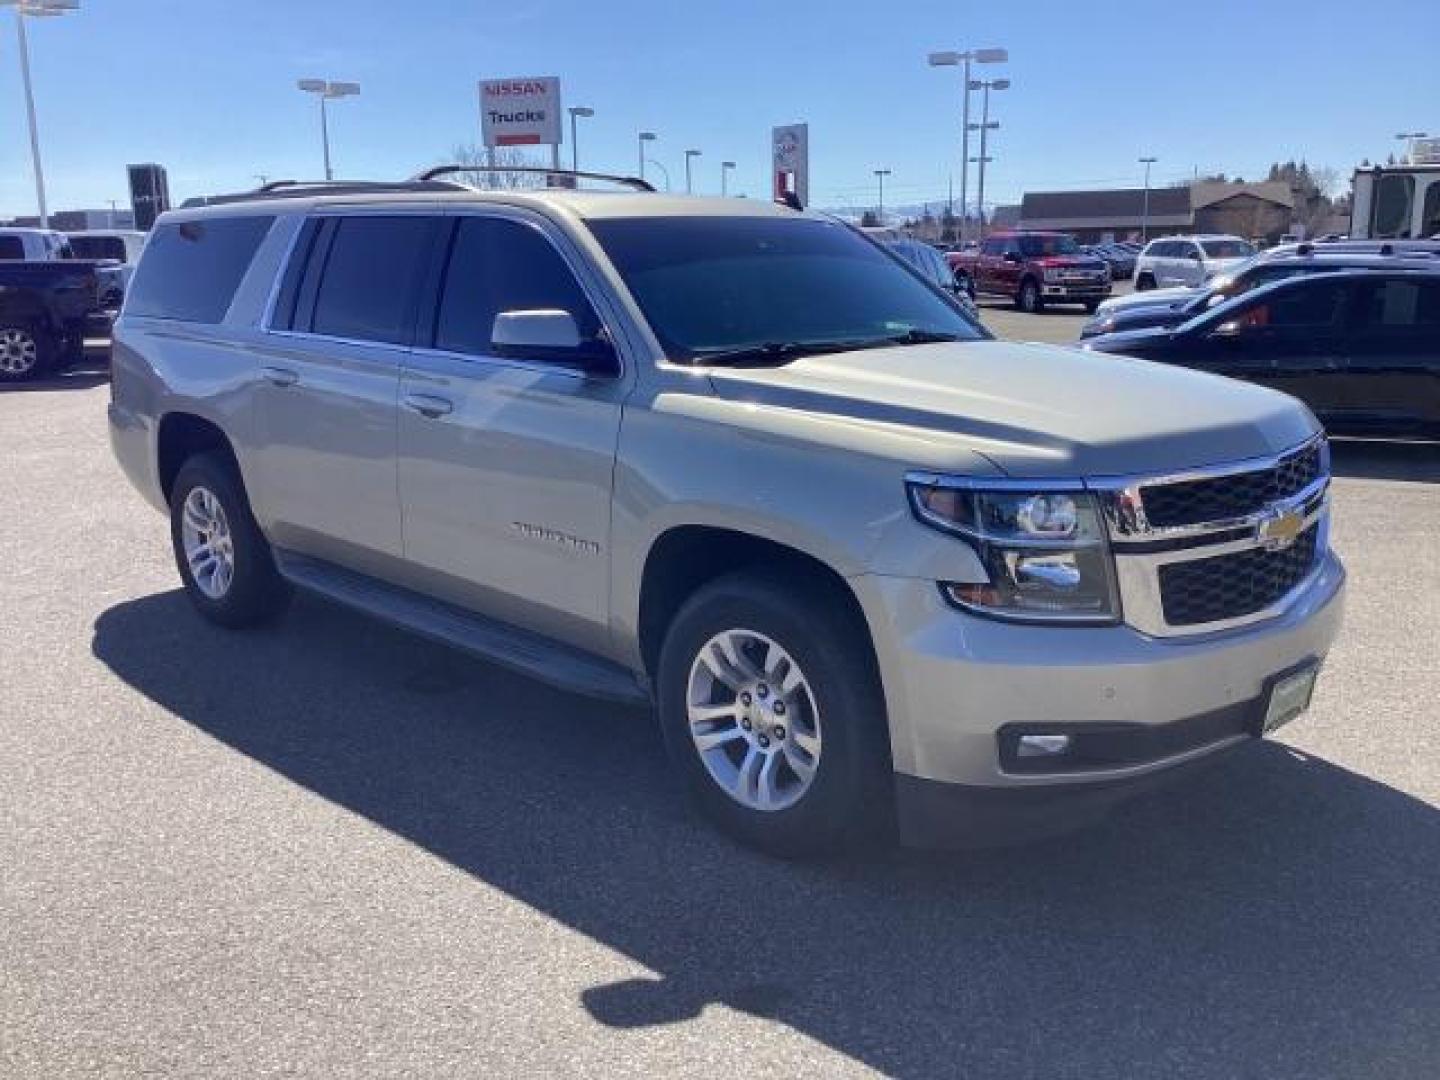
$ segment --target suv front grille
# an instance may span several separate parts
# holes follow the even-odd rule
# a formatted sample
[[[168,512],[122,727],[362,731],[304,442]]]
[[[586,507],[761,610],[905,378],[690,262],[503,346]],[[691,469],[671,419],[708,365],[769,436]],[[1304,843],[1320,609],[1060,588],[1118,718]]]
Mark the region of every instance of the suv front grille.
[[[1324,468],[1322,442],[1316,441],[1265,469],[1197,480],[1142,487],[1141,497],[1146,519],[1155,528],[1185,526],[1222,521],[1254,514],[1268,505],[1294,496],[1323,475]]]
[[[1316,558],[1319,524],[1312,524],[1287,548],[1277,551],[1254,548],[1235,553],[1170,564],[1159,568],[1161,605],[1166,622],[1173,626],[1190,626],[1242,617],[1261,611],[1278,601],[1299,584],[1311,570]]]

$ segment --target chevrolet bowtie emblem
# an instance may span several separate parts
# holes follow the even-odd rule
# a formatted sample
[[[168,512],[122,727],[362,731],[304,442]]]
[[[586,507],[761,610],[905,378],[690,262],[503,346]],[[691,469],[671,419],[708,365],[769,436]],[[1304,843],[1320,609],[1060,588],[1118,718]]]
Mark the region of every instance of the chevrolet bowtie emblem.
[[[1256,533],[1257,539],[1267,551],[1281,551],[1291,546],[1303,531],[1304,517],[1298,510],[1283,510],[1274,512],[1259,522]]]

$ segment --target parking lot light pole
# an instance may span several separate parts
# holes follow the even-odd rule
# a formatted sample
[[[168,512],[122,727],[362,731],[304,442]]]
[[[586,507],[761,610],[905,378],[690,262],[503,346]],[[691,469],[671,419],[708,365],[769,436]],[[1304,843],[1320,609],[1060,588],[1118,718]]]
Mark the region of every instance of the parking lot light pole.
[[[735,161],[721,161],[721,197],[728,196],[728,177],[730,173],[736,166]]]
[[[991,90],[1004,90],[1010,87],[1010,80],[1002,78],[993,80],[976,80],[970,84],[970,89],[983,89],[982,122],[976,126],[980,133],[980,143],[978,189],[979,238],[983,240],[987,230],[987,220],[985,214],[985,185],[986,165],[993,159],[987,155],[987,135],[989,130],[998,128],[1000,123],[989,121],[989,103]]]
[[[961,173],[961,203],[960,240],[964,241],[968,216],[968,136],[970,128],[971,61],[978,63],[1002,63],[1008,61],[1008,50],[1003,48],[988,48],[962,52],[954,51],[932,52],[928,58],[930,66],[963,66]]]
[[[18,49],[26,107],[40,228],[49,228],[48,212],[30,66],[26,20],[32,17],[55,17],[80,8],[79,0],[0,0],[0,6],[13,6],[16,10]]]
[[[328,129],[327,101],[360,94],[360,84],[352,82],[335,82],[322,79],[302,79],[297,82],[297,87],[304,92],[312,93],[319,97],[325,178],[328,181],[333,180]]]
[[[568,109],[570,115],[571,127],[572,159],[572,171],[579,172],[578,155],[578,145],[577,122],[578,118],[589,118],[595,116],[592,108],[575,106]]]
[[[877,222],[882,228],[884,224],[884,181],[885,177],[891,175],[891,170],[887,168],[873,170],[879,186],[878,193]]]
[[[1139,157],[1139,162],[1145,165],[1144,193],[1142,211],[1142,244],[1148,240],[1148,223],[1149,211],[1151,166],[1159,160],[1155,156]]]
[[[1423,131],[1412,131],[1410,132],[1401,132],[1396,134],[1396,138],[1406,144],[1405,160],[1404,164],[1414,164],[1414,143],[1416,139],[1428,138],[1428,134]]]
[[[692,167],[693,159],[701,155],[703,151],[696,149],[686,149],[685,156],[686,193],[689,194],[693,192],[692,181]]]
[[[646,152],[646,143],[655,141],[657,137],[656,133],[649,131],[641,131],[637,135],[639,171],[638,176],[641,180],[645,180]]]

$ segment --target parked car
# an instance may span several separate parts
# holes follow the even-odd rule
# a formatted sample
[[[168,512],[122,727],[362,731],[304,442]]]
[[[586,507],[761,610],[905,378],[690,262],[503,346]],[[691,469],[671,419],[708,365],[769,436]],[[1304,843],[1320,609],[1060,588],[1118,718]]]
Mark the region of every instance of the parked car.
[[[1135,253],[1117,244],[1094,244],[1092,251],[1107,262],[1110,268],[1112,281],[1130,280],[1134,273],[1136,258]]]
[[[75,257],[65,234],[54,230],[19,227],[0,228],[0,261],[48,261]]]
[[[1284,390],[1307,404],[1333,434],[1440,437],[1440,273],[1435,270],[1345,270],[1290,278],[1246,292],[1172,329],[1156,328],[1104,335],[1086,340],[1084,348],[1194,368]]]
[[[1349,269],[1395,270],[1399,269],[1440,270],[1440,259],[1430,254],[1397,254],[1351,253],[1308,248],[1303,251],[1278,249],[1258,255],[1199,289],[1165,289],[1135,294],[1106,301],[1082,327],[1081,338],[1134,329],[1176,326],[1248,290],[1276,281],[1303,274],[1326,273]]]
[[[1219,274],[1224,273],[1257,253],[1254,246],[1239,237],[1215,235],[1202,235],[1164,238],[1151,241],[1137,259],[1135,274],[1135,288],[1140,291],[1167,286],[1199,286]]]
[[[118,308],[133,275],[134,267],[144,246],[147,233],[137,230],[107,229],[94,229],[67,233],[75,257],[94,260],[111,260],[119,265],[114,279],[116,288],[114,293],[106,298],[109,305]]]
[[[926,281],[954,298],[972,319],[979,320],[979,314],[975,304],[967,292],[956,283],[945,256],[933,247],[908,237],[877,237],[878,241],[916,270]]]
[[[1268,731],[1302,711],[1341,618],[1344,570],[1329,546],[1328,455],[1318,424],[1298,401],[1234,381],[1047,346],[1001,343],[878,246],[828,216],[751,201],[542,189],[487,194],[430,175],[409,185],[322,188],[168,213],[156,224],[115,331],[110,437],[126,476],[169,519],[178,574],[197,612],[221,626],[240,627],[278,615],[295,585],[570,689],[653,706],[677,775],[710,818],[749,843],[787,855],[836,848],[896,822],[909,843],[994,842],[1092,821],[1112,801]],[[239,644],[215,646],[232,669],[253,661]]]
[[[948,258],[957,283],[973,296],[980,294],[1009,296],[1023,312],[1039,312],[1048,303],[1077,303],[1092,311],[1111,291],[1109,269],[1104,260],[1082,253],[1074,238],[1068,234],[1043,232],[1001,232],[984,239],[977,251],[951,253]]]
[[[97,272],[97,265],[89,260],[0,261],[0,382],[16,382],[37,378],[82,357],[85,336],[108,334],[112,313],[104,310],[100,301],[105,278]]]

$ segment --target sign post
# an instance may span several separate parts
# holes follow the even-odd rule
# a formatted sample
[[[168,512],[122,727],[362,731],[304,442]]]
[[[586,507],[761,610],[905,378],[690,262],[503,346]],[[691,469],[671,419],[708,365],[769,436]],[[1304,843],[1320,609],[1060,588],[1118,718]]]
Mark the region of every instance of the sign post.
[[[499,147],[537,145],[549,145],[551,149],[551,168],[559,169],[559,147],[563,141],[563,131],[560,80],[556,77],[514,77],[481,81],[479,85],[482,139],[493,164],[494,150]]]
[[[803,206],[809,206],[808,124],[801,123],[772,128],[772,154],[774,185],[774,198],[778,201],[792,195]]]

